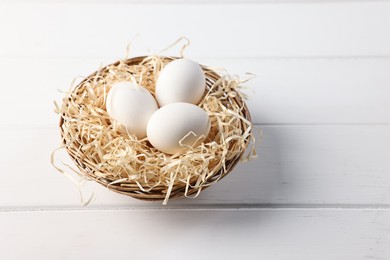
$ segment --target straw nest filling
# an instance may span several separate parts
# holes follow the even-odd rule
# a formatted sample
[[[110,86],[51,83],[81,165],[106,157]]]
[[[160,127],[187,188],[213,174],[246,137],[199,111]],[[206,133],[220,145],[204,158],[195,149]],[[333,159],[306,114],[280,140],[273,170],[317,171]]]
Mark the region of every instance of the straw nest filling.
[[[149,200],[163,200],[165,205],[169,198],[185,196],[190,197],[195,197],[204,189],[219,180],[231,171],[240,158],[253,156],[255,152],[252,145],[252,150],[244,156],[245,151],[250,143],[254,143],[254,138],[252,134],[252,125],[249,112],[244,101],[245,97],[239,90],[241,82],[238,77],[226,75],[222,76],[206,66],[202,66],[206,77],[206,91],[201,101],[198,105],[208,113],[211,123],[210,133],[205,141],[200,145],[180,154],[170,155],[160,152],[151,145],[146,138],[139,140],[130,133],[124,134],[119,132],[107,113],[105,107],[107,95],[113,83],[124,81],[132,81],[148,89],[154,97],[155,83],[162,68],[176,57],[147,56],[133,58],[116,62],[97,71],[68,92],[58,110],[61,116],[60,125],[63,145],[80,170],[82,176],[86,179],[96,181],[114,191],[140,199]]]

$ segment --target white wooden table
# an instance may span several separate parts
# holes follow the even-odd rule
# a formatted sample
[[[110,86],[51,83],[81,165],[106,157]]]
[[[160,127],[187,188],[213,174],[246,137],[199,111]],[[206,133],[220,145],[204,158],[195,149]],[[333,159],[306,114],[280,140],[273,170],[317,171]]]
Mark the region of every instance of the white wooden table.
[[[0,0],[0,72],[1,77],[0,112],[1,179],[0,184],[0,259],[216,259],[329,260],[390,259],[390,1],[279,0],[267,1],[245,0],[193,0],[189,2],[148,0],[144,3],[139,0],[54,0],[14,1]],[[196,199],[171,200],[166,208],[159,203],[146,203],[116,194],[94,183],[87,183],[83,190],[86,197],[95,192],[96,198],[89,207],[81,207],[76,187],[50,165],[50,154],[59,145],[58,116],[53,113],[53,100],[60,101],[63,95],[57,89],[66,90],[74,77],[87,75],[103,65],[124,57],[126,44],[139,32],[142,36],[134,43],[131,55],[138,56],[146,53],[146,47],[158,52],[184,34],[193,41],[185,55],[207,65],[227,68],[233,74],[255,73],[258,77],[246,84],[255,91],[248,102],[255,124],[263,130],[263,141],[258,147],[259,159],[240,166],[221,182],[206,190]],[[59,152],[56,162],[69,161],[65,153]],[[178,46],[166,54],[178,54]]]

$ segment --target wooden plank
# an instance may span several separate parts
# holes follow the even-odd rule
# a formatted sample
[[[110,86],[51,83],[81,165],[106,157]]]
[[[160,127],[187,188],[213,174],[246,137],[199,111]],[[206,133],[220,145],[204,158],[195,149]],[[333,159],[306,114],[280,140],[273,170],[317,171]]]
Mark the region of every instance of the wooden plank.
[[[141,48],[135,48],[136,52],[145,51],[145,45],[156,51],[164,48],[183,34],[191,39],[194,45],[187,52],[193,55],[209,57],[308,56],[323,56],[390,55],[390,30],[389,26],[390,2],[374,2],[350,2],[313,4],[309,3],[293,4],[240,4],[212,5],[194,4],[190,6],[178,4],[163,5],[159,4],[146,5],[142,4],[127,5],[123,4],[54,4],[1,3],[0,12],[0,29],[2,36],[0,43],[0,57],[122,57],[127,43],[138,33],[142,34]]]
[[[169,207],[203,207],[249,205],[272,205],[276,206],[295,205],[379,205],[390,206],[390,159],[390,126],[263,126],[264,137],[262,143],[258,146],[259,158],[249,163],[240,165],[227,177],[205,191],[196,199],[179,199],[169,201]],[[23,126],[24,127],[0,128],[0,146],[3,152],[0,158],[2,177],[0,184],[0,208],[81,207],[76,186],[67,178],[56,171],[50,163],[50,154],[59,144],[59,131],[55,128],[35,128]],[[89,183],[81,190],[87,199],[93,191],[97,197],[90,207],[94,208],[109,207],[161,207],[161,202],[152,203],[139,201],[110,191],[94,183]],[[70,163],[66,153],[60,151],[56,157],[56,163],[62,166],[61,162]]]
[[[337,260],[390,259],[390,210],[318,210],[314,209],[296,210],[281,210],[269,209],[265,210],[152,210],[141,211],[135,210],[111,211],[47,211],[25,212],[0,212],[0,240],[2,247],[0,254],[1,259],[109,259],[182,259],[249,259],[300,260],[304,259]]]
[[[112,1],[106,0],[0,0],[0,3],[49,3],[62,4],[66,3],[77,4],[83,3],[84,4],[182,4],[186,5],[191,4],[221,4],[219,5],[228,4],[286,4],[286,3],[290,4],[311,3],[311,4],[324,3],[345,2],[349,3],[364,2],[369,1],[367,0],[187,0],[183,1],[177,0],[110,0]],[[378,1],[389,1],[387,0],[369,0],[371,2]]]
[[[244,85],[252,89],[247,91],[250,98],[247,102],[251,112],[254,123],[265,124],[312,124],[373,123],[377,124],[390,123],[390,69],[390,59],[279,59],[208,59],[195,57],[200,63],[215,67],[225,67],[232,74],[237,74],[245,78],[245,72],[257,73],[257,77]],[[99,68],[101,64],[109,64],[114,60],[98,59],[1,59],[0,64],[0,70],[6,76],[2,78],[3,91],[0,97],[0,111],[8,111],[2,114],[2,124],[33,125],[39,126],[44,125],[49,126],[57,125],[58,116],[53,113],[53,99],[60,103],[63,96],[58,90],[67,91],[72,80],[77,76],[86,76]],[[21,65],[27,69],[22,72],[17,68]]]

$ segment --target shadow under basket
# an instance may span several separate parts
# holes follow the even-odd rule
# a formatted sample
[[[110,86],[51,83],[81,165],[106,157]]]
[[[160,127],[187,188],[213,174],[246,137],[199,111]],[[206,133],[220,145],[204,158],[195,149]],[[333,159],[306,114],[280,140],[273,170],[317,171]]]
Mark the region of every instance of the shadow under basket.
[[[87,178],[94,181],[115,192],[129,196],[138,199],[152,201],[165,200],[184,196],[193,197],[199,194],[200,190],[203,190],[227,175],[241,159],[250,143],[252,127],[250,114],[243,97],[236,88],[229,89],[230,94],[224,97],[228,99],[221,102],[228,107],[233,104],[240,108],[239,113],[242,133],[247,133],[240,148],[240,152],[227,160],[228,156],[221,158],[224,163],[218,163],[213,166],[214,174],[207,176],[199,186],[199,179],[190,179],[188,184],[182,182],[174,183],[170,190],[168,185],[164,184],[160,184],[149,190],[141,189],[137,182],[130,180],[126,180],[118,182],[115,178],[105,178],[98,174],[95,166],[101,162],[86,160],[80,152],[81,148],[87,141],[82,138],[76,139],[73,137],[71,141],[64,129],[64,123],[68,120],[72,120],[72,114],[66,112],[67,102],[71,99],[70,95],[81,95],[84,93],[80,89],[85,84],[98,76],[108,72],[110,68],[124,64],[130,67],[135,65],[139,65],[149,57],[143,56],[120,61],[106,66],[87,77],[73,89],[63,101],[61,116],[59,124],[63,143],[68,153],[77,166],[81,174]],[[220,82],[226,79],[208,67],[201,65],[206,77],[206,91],[212,92],[216,82]],[[178,57],[158,57],[165,65]]]

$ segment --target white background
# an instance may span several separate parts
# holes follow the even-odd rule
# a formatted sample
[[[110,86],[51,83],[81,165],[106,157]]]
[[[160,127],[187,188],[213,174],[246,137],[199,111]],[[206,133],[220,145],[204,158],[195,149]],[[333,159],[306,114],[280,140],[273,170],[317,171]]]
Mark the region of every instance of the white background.
[[[0,68],[1,82],[0,105],[1,116],[0,127],[0,259],[266,259],[279,260],[390,259],[390,1],[272,0],[267,1],[245,0],[140,1],[113,0],[60,0],[10,1],[0,0]],[[263,130],[263,141],[258,147],[259,159],[238,167],[222,181],[205,191],[196,199],[171,200],[166,208],[159,203],[141,202],[112,192],[96,184],[88,183],[83,190],[87,198],[93,191],[97,197],[89,207],[81,207],[76,186],[50,166],[50,153],[61,144],[57,115],[53,113],[53,100],[60,102],[63,95],[57,89],[65,91],[76,76],[86,76],[103,65],[124,57],[126,45],[138,32],[141,36],[134,43],[131,55],[147,54],[147,47],[156,53],[184,34],[192,41],[185,55],[207,65],[226,68],[233,74],[255,73],[258,77],[246,84],[255,91],[248,102],[255,124]],[[68,162],[66,154],[59,152],[56,163]],[[177,54],[180,47],[175,47],[166,54]]]

